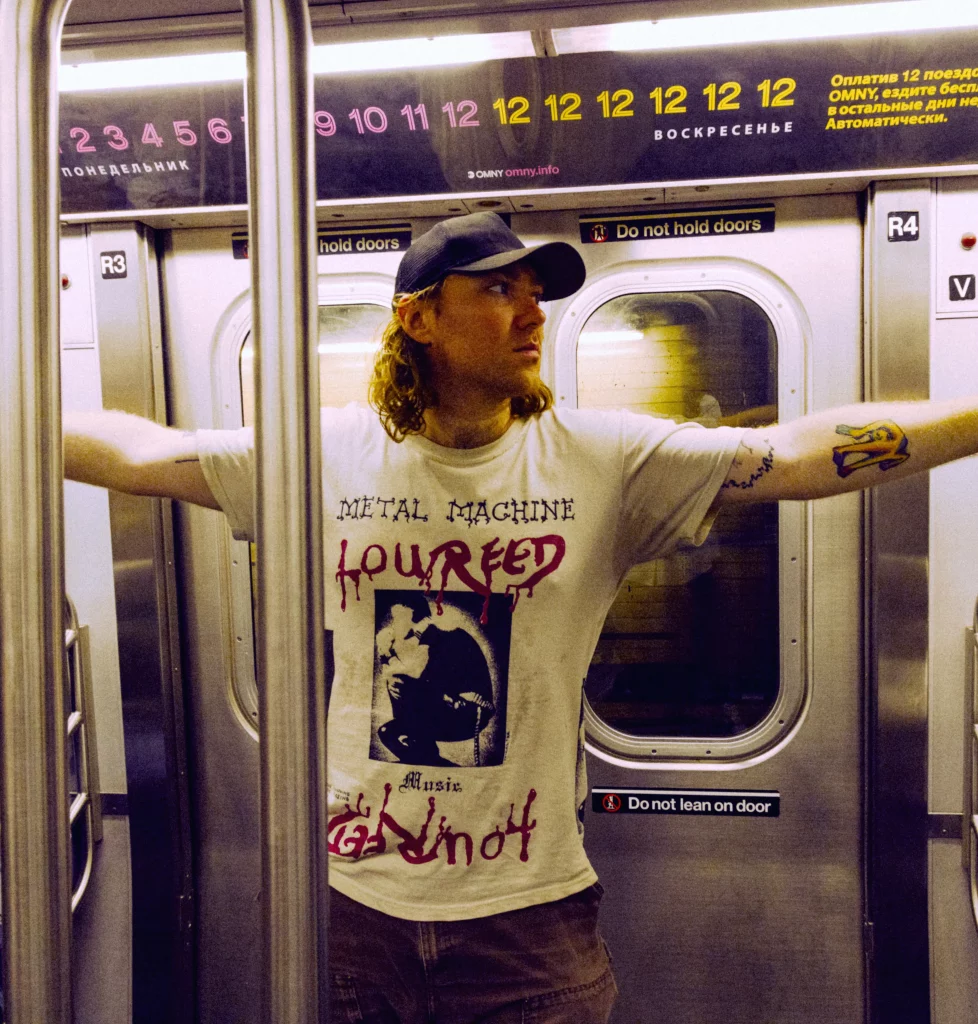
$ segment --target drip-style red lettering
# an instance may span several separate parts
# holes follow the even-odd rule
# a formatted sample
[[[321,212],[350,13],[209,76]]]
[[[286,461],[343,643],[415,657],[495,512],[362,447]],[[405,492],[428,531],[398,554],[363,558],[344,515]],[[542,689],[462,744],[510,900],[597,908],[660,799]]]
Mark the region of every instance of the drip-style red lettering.
[[[348,576],[353,581],[358,602],[359,600],[359,584],[361,572],[359,569],[346,569],[346,556],[348,545],[348,541],[342,538],[341,543],[340,557],[338,569],[336,576],[341,586],[341,610],[346,611],[346,580]]]
[[[517,605],[521,591],[526,590],[528,597],[533,597],[533,589],[541,580],[555,571],[562,561],[566,552],[566,543],[563,537],[555,534],[534,538],[525,538],[533,547],[534,563],[538,568],[529,578],[523,581],[507,585],[506,591],[513,594],[513,609]],[[553,550],[547,562],[547,549]]]
[[[402,547],[399,541],[395,547],[395,569],[399,575],[408,578],[414,577],[423,583],[425,578],[419,544],[411,544],[410,549],[411,563],[409,568],[406,571],[403,566]]]
[[[530,833],[537,825],[536,819],[529,821],[530,808],[537,794],[535,789],[530,789],[526,802],[523,808],[521,824],[516,825],[513,820],[515,804],[511,804],[506,829],[506,835],[521,835],[521,846],[520,857],[521,863],[529,860],[529,849]]]
[[[445,815],[438,816],[438,824],[433,839],[430,832],[437,815],[436,796],[427,798],[427,811],[421,826],[415,831],[403,824],[403,818],[396,817],[391,807],[393,788],[391,784],[385,784],[383,801],[371,833],[371,808],[364,805],[365,795],[360,792],[355,807],[346,802],[343,810],[328,820],[328,850],[333,855],[354,860],[386,853],[388,849],[388,833],[396,842],[394,850],[407,864],[420,865],[444,858],[447,865],[471,867],[477,849],[481,860],[491,862],[501,857],[509,836],[520,836],[519,861],[526,863],[530,856],[530,841],[538,820],[529,817],[537,792],[530,788],[520,816],[516,822],[516,803],[511,803],[505,825],[496,824],[478,841],[467,831],[456,830]]]

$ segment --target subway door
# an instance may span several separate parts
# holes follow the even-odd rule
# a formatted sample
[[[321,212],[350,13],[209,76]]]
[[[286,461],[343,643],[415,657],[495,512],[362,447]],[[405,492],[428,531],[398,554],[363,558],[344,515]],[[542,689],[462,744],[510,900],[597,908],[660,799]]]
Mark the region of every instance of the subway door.
[[[234,539],[221,513],[180,505],[177,516],[178,555],[183,599],[184,646],[188,685],[196,887],[197,1017],[201,1024],[258,1024],[260,1007],[260,862],[258,704],[254,652],[253,546]],[[251,334],[250,269],[243,243],[229,229],[175,230],[166,241],[163,270],[169,394],[172,422],[182,428],[234,428],[254,423],[254,346]],[[320,237],[317,342],[320,358],[322,404],[341,407],[352,401],[365,402],[367,380],[382,329],[389,318],[396,266],[412,226],[405,224],[390,232],[360,231],[361,245]],[[415,236],[428,225],[414,224]]]
[[[852,495],[816,502],[723,509],[705,543],[638,567],[629,574],[608,617],[584,686],[590,794],[585,814],[585,846],[605,888],[602,927],[614,959],[621,993],[613,1019],[618,1024],[817,1024],[864,1019],[864,981],[862,825],[861,498]],[[614,217],[583,216],[584,237],[610,241],[583,245],[590,281],[559,317],[555,373],[558,401],[582,407],[618,407],[707,424],[759,425],[861,400],[862,390],[861,319],[861,224],[856,195],[787,199],[640,222],[632,240],[619,241]]]

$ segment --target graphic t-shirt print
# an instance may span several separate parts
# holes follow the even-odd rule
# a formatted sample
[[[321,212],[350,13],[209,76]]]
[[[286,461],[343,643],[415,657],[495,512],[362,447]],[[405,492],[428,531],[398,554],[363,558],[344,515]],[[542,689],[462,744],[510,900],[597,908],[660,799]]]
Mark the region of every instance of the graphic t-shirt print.
[[[499,593],[487,597],[470,592],[443,591],[437,597],[413,590],[378,590],[374,590],[375,612],[374,674],[370,747],[370,759],[416,766],[477,767],[500,765],[505,759],[509,660],[512,622],[511,598]]]

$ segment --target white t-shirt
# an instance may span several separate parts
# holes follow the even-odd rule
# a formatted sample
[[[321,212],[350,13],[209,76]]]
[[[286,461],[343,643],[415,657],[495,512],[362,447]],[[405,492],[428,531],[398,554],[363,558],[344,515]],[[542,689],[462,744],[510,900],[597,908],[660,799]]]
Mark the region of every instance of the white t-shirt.
[[[679,541],[701,543],[709,529],[708,511],[731,465],[743,431],[686,424],[623,412],[555,410],[513,424],[499,440],[478,449],[450,449],[413,435],[398,445],[388,438],[374,412],[351,407],[322,412],[326,628],[333,631],[335,669],[328,722],[330,883],[349,897],[390,915],[412,920],[453,920],[474,918],[562,898],[591,885],[596,877],[583,850],[579,812],[586,795],[582,751],[582,685],[608,609],[629,567],[669,552]],[[204,475],[239,540],[254,535],[253,434],[248,430],[197,432]]]

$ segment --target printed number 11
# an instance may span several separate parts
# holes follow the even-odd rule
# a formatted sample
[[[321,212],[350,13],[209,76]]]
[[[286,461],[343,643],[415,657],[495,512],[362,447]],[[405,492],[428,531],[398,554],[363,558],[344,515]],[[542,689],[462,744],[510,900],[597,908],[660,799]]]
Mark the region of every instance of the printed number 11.
[[[417,114],[422,130],[428,130],[429,128],[425,104],[421,103],[412,109],[410,104],[406,105],[401,109],[400,113],[407,118],[409,130],[414,132],[416,129],[415,114]]]

